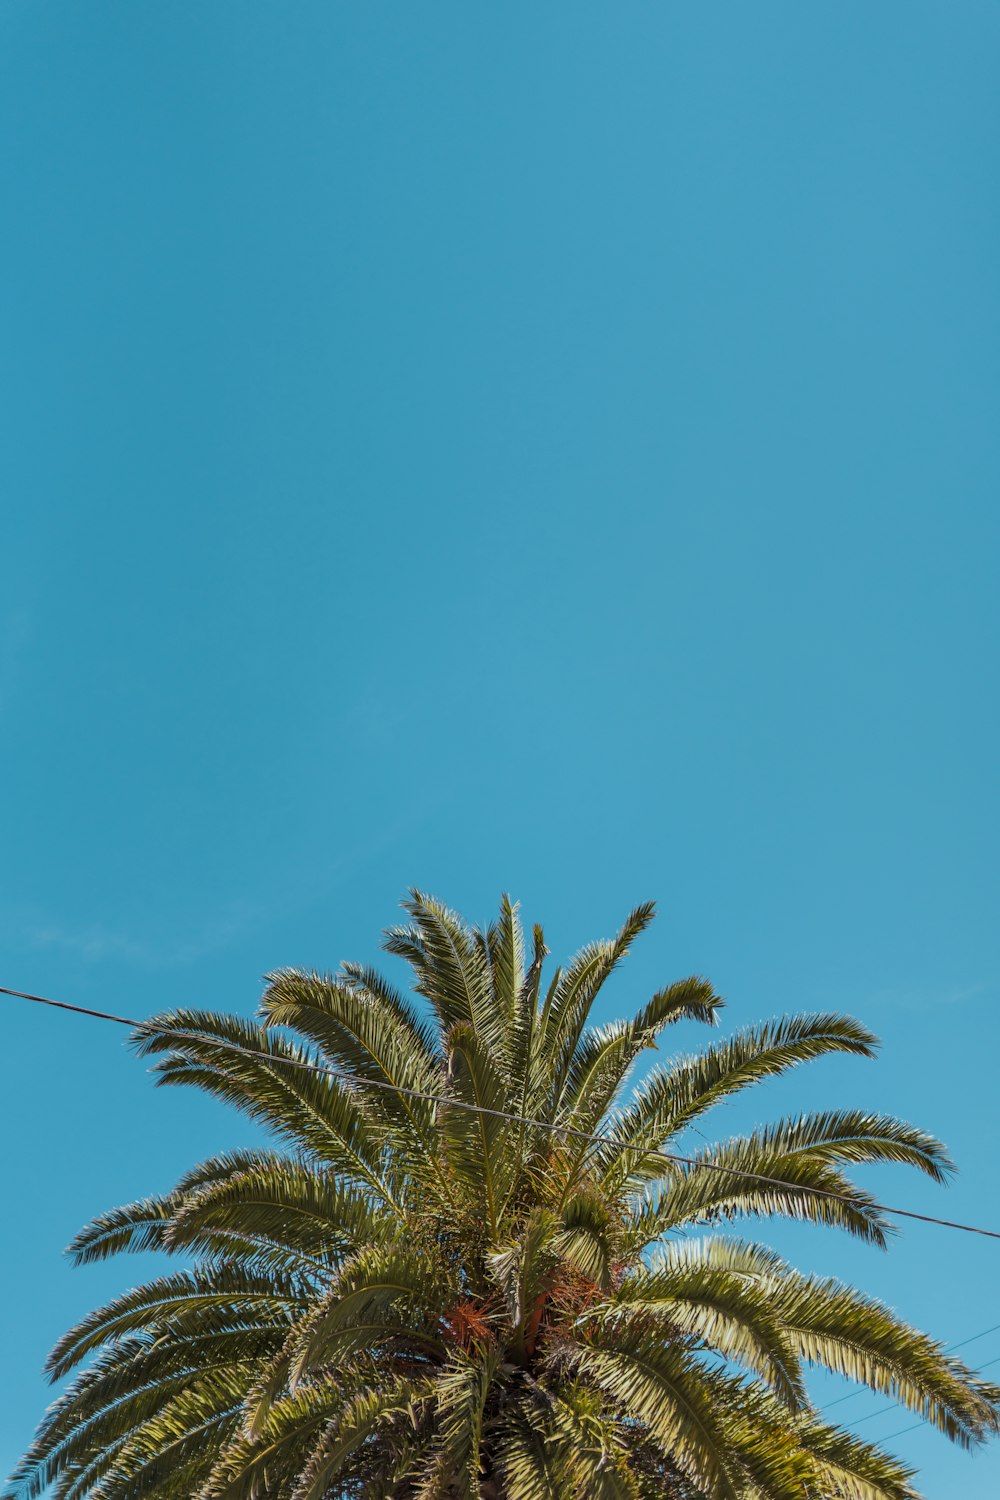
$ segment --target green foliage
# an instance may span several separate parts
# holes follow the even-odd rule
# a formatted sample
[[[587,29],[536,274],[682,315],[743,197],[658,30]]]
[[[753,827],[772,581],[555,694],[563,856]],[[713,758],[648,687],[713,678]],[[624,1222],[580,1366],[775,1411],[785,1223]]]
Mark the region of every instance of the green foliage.
[[[892,1226],[847,1172],[858,1163],[902,1162],[941,1182],[952,1168],[942,1146],[917,1128],[877,1114],[842,1110],[789,1119],[664,1160],[654,1154],[730,1095],[827,1053],[872,1056],[876,1041],[859,1022],[835,1015],[795,1016],[749,1028],[721,1043],[651,1070],[628,1103],[623,1099],[636,1059],[680,1018],[715,1025],[723,1001],[698,977],[663,988],[630,1019],[595,1028],[589,1021],[601,989],[654,914],[640,905],[612,941],[591,944],[544,985],[545,938],[537,927],[527,950],[516,907],[504,896],[496,922],[481,932],[417,891],[384,946],[412,967],[415,1003],[373,970],[346,964],[335,977],[287,970],[269,976],[258,1023],[188,1010],[157,1017],[134,1038],[165,1085],[192,1084],[238,1107],[272,1134],[278,1149],[226,1153],[193,1168],[170,1193],[100,1215],[70,1247],[78,1263],[149,1249],[184,1258],[183,1268],[126,1293],[70,1330],[50,1355],[51,1377],[69,1380],[11,1481],[16,1500],[280,1500],[841,1500],[912,1500],[911,1474],[896,1458],[822,1421],[807,1395],[805,1368],[818,1365],[887,1395],[969,1448],[1000,1428],[1000,1392],[880,1304],[841,1284],[801,1274],[734,1229],[740,1221],[777,1215],[825,1223],[882,1245]],[[540,1119],[555,1132],[489,1112]]]

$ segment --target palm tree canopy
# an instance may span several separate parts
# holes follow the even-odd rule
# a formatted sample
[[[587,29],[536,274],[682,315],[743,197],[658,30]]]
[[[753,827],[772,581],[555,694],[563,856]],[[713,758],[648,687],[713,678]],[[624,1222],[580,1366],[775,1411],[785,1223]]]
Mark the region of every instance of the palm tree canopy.
[[[745,1221],[776,1216],[821,1222],[882,1246],[890,1227],[879,1205],[847,1175],[853,1163],[904,1162],[940,1182],[952,1166],[941,1144],[917,1128],[881,1115],[843,1109],[787,1119],[669,1161],[654,1153],[733,1093],[830,1052],[872,1056],[876,1039],[857,1021],[836,1014],[798,1015],[748,1028],[698,1054],[655,1067],[626,1099],[635,1060],[681,1018],[714,1025],[722,1002],[707,981],[693,977],[662,989],[629,1020],[594,1028],[588,1022],[599,991],[653,916],[652,905],[636,907],[613,940],[591,944],[545,980],[543,932],[535,927],[527,951],[516,907],[504,897],[496,922],[481,931],[417,891],[384,946],[411,966],[416,1003],[371,969],[346,963],[334,977],[288,969],[269,976],[257,1022],[185,1009],[151,1019],[135,1036],[163,1084],[192,1084],[238,1107],[272,1134],[276,1147],[219,1155],[192,1169],[171,1192],[103,1214],[74,1240],[77,1262],[155,1248],[178,1256],[183,1268],[128,1292],[70,1329],[49,1358],[52,1379],[72,1376],[11,1481],[18,1500],[49,1492],[58,1500],[323,1500],[354,1496],[406,1500],[901,1500],[915,1495],[911,1472],[894,1457],[823,1420],[806,1391],[805,1368],[818,1365],[888,1396],[969,1448],[1000,1426],[1000,1391],[876,1301],[836,1281],[800,1273],[740,1230]]]

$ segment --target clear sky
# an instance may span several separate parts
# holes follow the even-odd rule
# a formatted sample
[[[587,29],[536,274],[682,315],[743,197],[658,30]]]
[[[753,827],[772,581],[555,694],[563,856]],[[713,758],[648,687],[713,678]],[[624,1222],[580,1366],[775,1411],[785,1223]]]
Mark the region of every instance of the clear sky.
[[[542,4],[4,0],[0,21],[3,588],[0,592],[0,983],[140,1015],[180,1002],[251,1011],[267,968],[371,957],[405,887],[419,883],[480,921],[508,888],[562,954],[614,928],[630,904],[654,896],[662,915],[606,998],[605,1017],[685,972],[706,972],[729,998],[728,1026],[795,1009],[843,1007],[885,1038],[878,1063],[829,1062],[719,1115],[720,1131],[785,1110],[861,1103],[909,1116],[946,1138],[963,1170],[949,1192],[891,1171],[870,1178],[891,1201],[1000,1228],[997,1122],[998,388],[1000,384],[1000,9],[993,3]],[[132,1261],[72,1272],[60,1250],[93,1212],[167,1185],[193,1160],[246,1138],[246,1125],[192,1095],[155,1091],[115,1029],[5,1001],[2,1087],[4,1260],[0,1469],[14,1462],[47,1398],[39,1366],[67,1323],[150,1268]],[[811,1228],[775,1236],[800,1264],[852,1277],[949,1342],[1000,1323],[1000,1244],[911,1225],[888,1257]],[[971,1461],[923,1430],[897,1440],[935,1497],[986,1500],[1000,1490],[1000,1449]],[[874,1439],[909,1425],[897,1410],[857,1429]],[[999,1330],[965,1351],[982,1362],[1000,1357]],[[863,1394],[838,1414],[860,1418],[886,1404]]]

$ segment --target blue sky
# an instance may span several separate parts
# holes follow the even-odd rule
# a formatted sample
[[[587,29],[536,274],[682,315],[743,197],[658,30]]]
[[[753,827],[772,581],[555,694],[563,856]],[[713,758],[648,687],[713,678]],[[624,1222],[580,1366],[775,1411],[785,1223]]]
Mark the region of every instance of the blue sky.
[[[251,1011],[267,968],[371,957],[405,887],[419,883],[480,920],[508,888],[561,954],[614,928],[630,904],[654,896],[662,914],[606,1000],[607,1016],[682,973],[707,972],[729,999],[728,1026],[795,1009],[839,1007],[859,1015],[885,1039],[878,1063],[826,1063],[719,1115],[720,1131],[786,1110],[859,1103],[901,1113],[945,1137],[962,1169],[949,1192],[889,1171],[870,1179],[891,1202],[997,1226],[997,635],[1000,13],[994,4],[400,5],[7,0],[0,13],[3,588],[0,594],[0,983],[142,1016],[177,1002]],[[6,1002],[2,1097],[6,1296],[0,1318],[9,1389],[0,1412],[0,1468],[10,1468],[47,1399],[39,1370],[66,1324],[149,1268],[132,1261],[72,1272],[59,1253],[83,1220],[111,1204],[166,1186],[192,1161],[245,1138],[246,1126],[195,1097],[155,1090],[114,1029]],[[805,1228],[774,1235],[801,1264],[852,1277],[949,1342],[1000,1322],[997,1243],[910,1225],[887,1257]],[[997,1494],[1000,1448],[971,1461],[923,1431],[898,1439],[932,1496]],[[908,1425],[895,1411],[858,1429],[874,1439]],[[1000,1331],[967,1349],[980,1362],[1000,1356]],[[860,1418],[884,1404],[862,1395],[838,1412]]]

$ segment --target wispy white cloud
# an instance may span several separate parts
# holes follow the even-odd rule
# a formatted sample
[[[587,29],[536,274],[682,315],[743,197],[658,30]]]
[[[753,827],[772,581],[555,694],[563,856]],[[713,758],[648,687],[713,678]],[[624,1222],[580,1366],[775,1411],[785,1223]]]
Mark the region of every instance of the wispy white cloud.
[[[408,832],[432,816],[437,804],[429,801],[367,833],[363,841],[329,855],[293,863],[284,880],[276,879],[272,888],[253,897],[235,897],[189,928],[179,932],[177,920],[153,929],[74,921],[71,916],[25,907],[8,908],[0,918],[0,937],[10,950],[54,950],[71,955],[84,964],[119,963],[150,971],[182,969],[239,944],[250,932],[326,901],[372,861],[381,857]]]
[[[184,967],[233,945],[260,919],[261,913],[247,903],[233,902],[180,939],[134,931],[115,929],[99,924],[78,924],[26,913],[8,913],[4,925],[4,941],[11,947],[65,952],[89,965],[116,961],[146,969],[167,969]]]
[[[75,929],[50,923],[25,930],[23,936],[31,947],[66,951],[88,962],[98,962],[114,958],[145,964],[152,960],[153,954],[147,945],[121,933],[116,933],[97,927]]]
[[[993,986],[984,980],[976,983],[951,987],[912,987],[888,988],[875,992],[870,998],[869,1004],[895,1009],[924,1012],[976,1003],[987,997]]]

